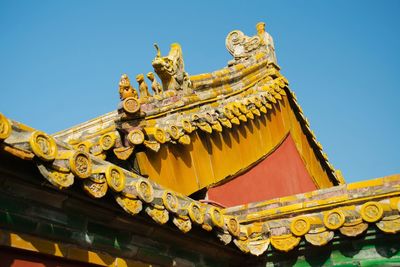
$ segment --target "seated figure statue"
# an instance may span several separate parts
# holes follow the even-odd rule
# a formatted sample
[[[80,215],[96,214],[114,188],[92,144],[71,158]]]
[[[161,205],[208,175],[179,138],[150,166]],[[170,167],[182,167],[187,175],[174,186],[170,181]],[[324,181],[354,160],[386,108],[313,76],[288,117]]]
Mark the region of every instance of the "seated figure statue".
[[[123,100],[129,97],[139,98],[136,90],[132,87],[128,76],[126,75],[128,74],[123,74],[121,77],[119,84],[119,91],[120,99]]]
[[[271,59],[274,63],[277,63],[275,51],[274,42],[272,37],[269,33],[265,31],[265,26],[267,25],[263,22],[260,22],[256,24],[257,34],[260,38],[261,42],[261,44],[267,47],[267,50],[269,55]]]

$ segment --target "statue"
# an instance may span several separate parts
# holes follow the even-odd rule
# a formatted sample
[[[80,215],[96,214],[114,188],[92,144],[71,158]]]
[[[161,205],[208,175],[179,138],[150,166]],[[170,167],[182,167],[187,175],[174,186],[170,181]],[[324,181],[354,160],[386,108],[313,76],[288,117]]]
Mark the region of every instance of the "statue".
[[[149,97],[150,95],[148,89],[148,87],[145,81],[144,80],[144,75],[142,74],[140,74],[136,76],[136,81],[138,82],[140,95],[140,99],[145,99]]]
[[[272,37],[265,31],[265,23],[261,22],[256,25],[257,31],[257,35],[251,37],[247,36],[241,31],[237,30],[230,32],[226,38],[226,46],[228,50],[233,56],[234,60],[228,62],[228,65],[233,65],[245,61],[253,55],[259,52],[265,52],[271,62],[277,63],[276,59],[274,46]]]
[[[154,76],[153,72],[149,72],[148,74],[147,72],[147,77],[151,82],[151,87],[155,94],[156,95],[161,95],[163,91],[161,86],[157,81]]]
[[[231,31],[226,38],[226,47],[235,59],[227,65],[232,65],[243,61],[247,59],[252,55],[259,51],[261,47],[261,39],[257,36],[249,37],[239,30]]]
[[[119,91],[120,99],[123,100],[129,97],[139,98],[138,97],[138,95],[135,89],[135,88],[132,87],[129,79],[127,75],[128,74],[123,74],[121,77],[119,84]]]
[[[260,22],[256,24],[257,34],[259,37],[261,41],[261,44],[267,47],[268,53],[274,63],[277,63],[274,44],[273,39],[271,35],[265,31],[265,26],[267,25],[263,22]]]
[[[158,53],[152,63],[155,71],[160,78],[162,82],[163,91],[183,91],[184,94],[188,94],[192,93],[192,85],[188,74],[184,70],[184,65],[181,47],[178,43],[173,43],[168,56],[161,57],[161,53],[159,48],[157,44],[154,45]]]

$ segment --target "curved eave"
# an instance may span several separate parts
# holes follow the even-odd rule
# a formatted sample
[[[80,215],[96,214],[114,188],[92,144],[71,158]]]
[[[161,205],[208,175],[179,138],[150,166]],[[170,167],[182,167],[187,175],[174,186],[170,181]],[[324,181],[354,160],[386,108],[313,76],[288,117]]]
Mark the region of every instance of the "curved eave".
[[[235,242],[242,251],[256,255],[260,255],[266,252],[271,246],[277,251],[288,252],[301,245],[302,241],[315,246],[325,246],[334,239],[348,239],[362,235],[370,231],[375,231],[375,227],[380,232],[386,234],[400,233],[400,175],[394,175],[373,180],[338,186],[328,189],[314,191],[304,194],[295,195],[263,202],[249,204],[226,209],[226,214],[238,216],[240,222],[249,234],[250,238],[236,241]]]
[[[208,231],[212,231],[217,235],[223,235],[225,242],[229,242],[233,239],[238,237],[240,226],[234,216],[225,216],[222,210],[211,205],[199,202],[175,192],[165,189],[151,180],[121,168],[109,162],[84,152],[74,149],[69,145],[42,132],[7,118],[0,114],[0,123],[2,131],[0,135],[0,152],[10,154],[24,160],[31,161],[38,169],[44,178],[51,184],[60,190],[66,189],[75,184],[80,184],[84,192],[95,199],[100,199],[107,194],[112,196],[121,207],[129,214],[133,216],[143,211],[159,224],[164,224],[171,220],[176,227],[185,233],[191,230],[192,224],[196,224]]]
[[[190,135],[193,131],[199,131],[210,133],[228,128],[236,129],[235,124],[245,123],[250,120],[255,120],[269,112],[284,98],[287,97],[292,108],[311,147],[333,185],[343,184],[344,180],[338,175],[311,129],[308,121],[304,115],[294,93],[289,89],[287,79],[279,73],[279,67],[268,61],[264,53],[258,53],[245,62],[210,73],[191,76],[194,89],[194,94],[186,96],[179,96],[179,100],[164,106],[156,103],[158,101],[141,104],[147,110],[145,116],[130,118],[115,111],[54,135],[57,138],[67,142],[76,148],[82,146],[95,155],[105,158],[104,149],[102,149],[101,138],[109,133],[114,140],[114,149],[128,145],[134,150],[137,146],[144,146],[149,149],[157,152],[163,144],[190,144],[191,140]],[[139,141],[131,142],[128,134],[133,131],[142,137]],[[124,152],[116,155],[121,159],[125,159]],[[120,133],[117,129],[123,130],[124,134],[121,139]]]
[[[208,204],[202,203],[163,188],[149,179],[145,179],[139,175],[123,170],[111,163],[73,149],[68,145],[32,128],[1,116],[0,121],[2,128],[0,143],[1,153],[6,153],[34,163],[44,178],[61,190],[69,187],[75,183],[81,184],[87,193],[95,199],[110,193],[127,213],[133,215],[145,211],[156,223],[163,224],[170,220],[184,233],[191,229],[192,224],[198,224],[207,231],[213,231],[225,245],[233,241],[243,252],[258,255],[265,253],[270,246],[280,251],[287,252],[297,247],[302,239],[315,246],[325,246],[339,233],[346,237],[358,236],[374,226],[384,233],[392,234],[400,232],[400,175],[385,177],[374,180],[354,183],[273,200],[226,209],[220,209]],[[117,170],[114,174],[110,176],[110,170]],[[121,180],[121,175],[125,175],[125,179]],[[101,190],[105,187],[105,193]]]

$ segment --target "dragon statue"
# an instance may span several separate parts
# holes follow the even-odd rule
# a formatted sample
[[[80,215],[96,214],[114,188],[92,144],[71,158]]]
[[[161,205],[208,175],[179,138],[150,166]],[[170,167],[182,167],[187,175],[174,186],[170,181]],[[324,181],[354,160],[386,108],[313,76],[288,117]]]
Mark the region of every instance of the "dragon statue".
[[[157,44],[154,45],[157,51],[157,54],[155,58],[152,62],[152,66],[162,82],[163,91],[181,91],[185,94],[189,94],[192,93],[192,85],[188,74],[184,70],[184,64],[181,46],[177,43],[172,43],[170,51],[167,56],[162,57],[160,50]]]

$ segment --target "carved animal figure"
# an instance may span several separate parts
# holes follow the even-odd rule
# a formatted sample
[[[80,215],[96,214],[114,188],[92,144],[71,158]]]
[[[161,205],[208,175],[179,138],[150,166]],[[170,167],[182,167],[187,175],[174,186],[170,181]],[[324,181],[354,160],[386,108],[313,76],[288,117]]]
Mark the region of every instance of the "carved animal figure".
[[[192,93],[191,92],[192,85],[188,74],[184,70],[184,64],[181,47],[178,43],[173,43],[168,56],[161,57],[161,53],[159,48],[156,43],[155,46],[157,53],[156,57],[152,63],[155,71],[162,81],[163,91],[172,90],[176,91],[181,89],[186,94]]]
[[[163,91],[161,86],[157,81],[154,76],[153,72],[149,72],[148,74],[147,72],[147,77],[151,82],[151,87],[155,94],[157,95],[161,95]]]
[[[138,98],[138,95],[136,90],[132,87],[128,76],[126,75],[128,74],[123,74],[120,79],[119,86],[119,91],[120,99],[123,100],[127,98],[127,97],[131,97]]]
[[[148,89],[148,87],[145,81],[144,80],[144,75],[142,74],[140,74],[136,76],[136,81],[138,82],[140,95],[140,99],[144,99],[149,97],[150,95]]]

